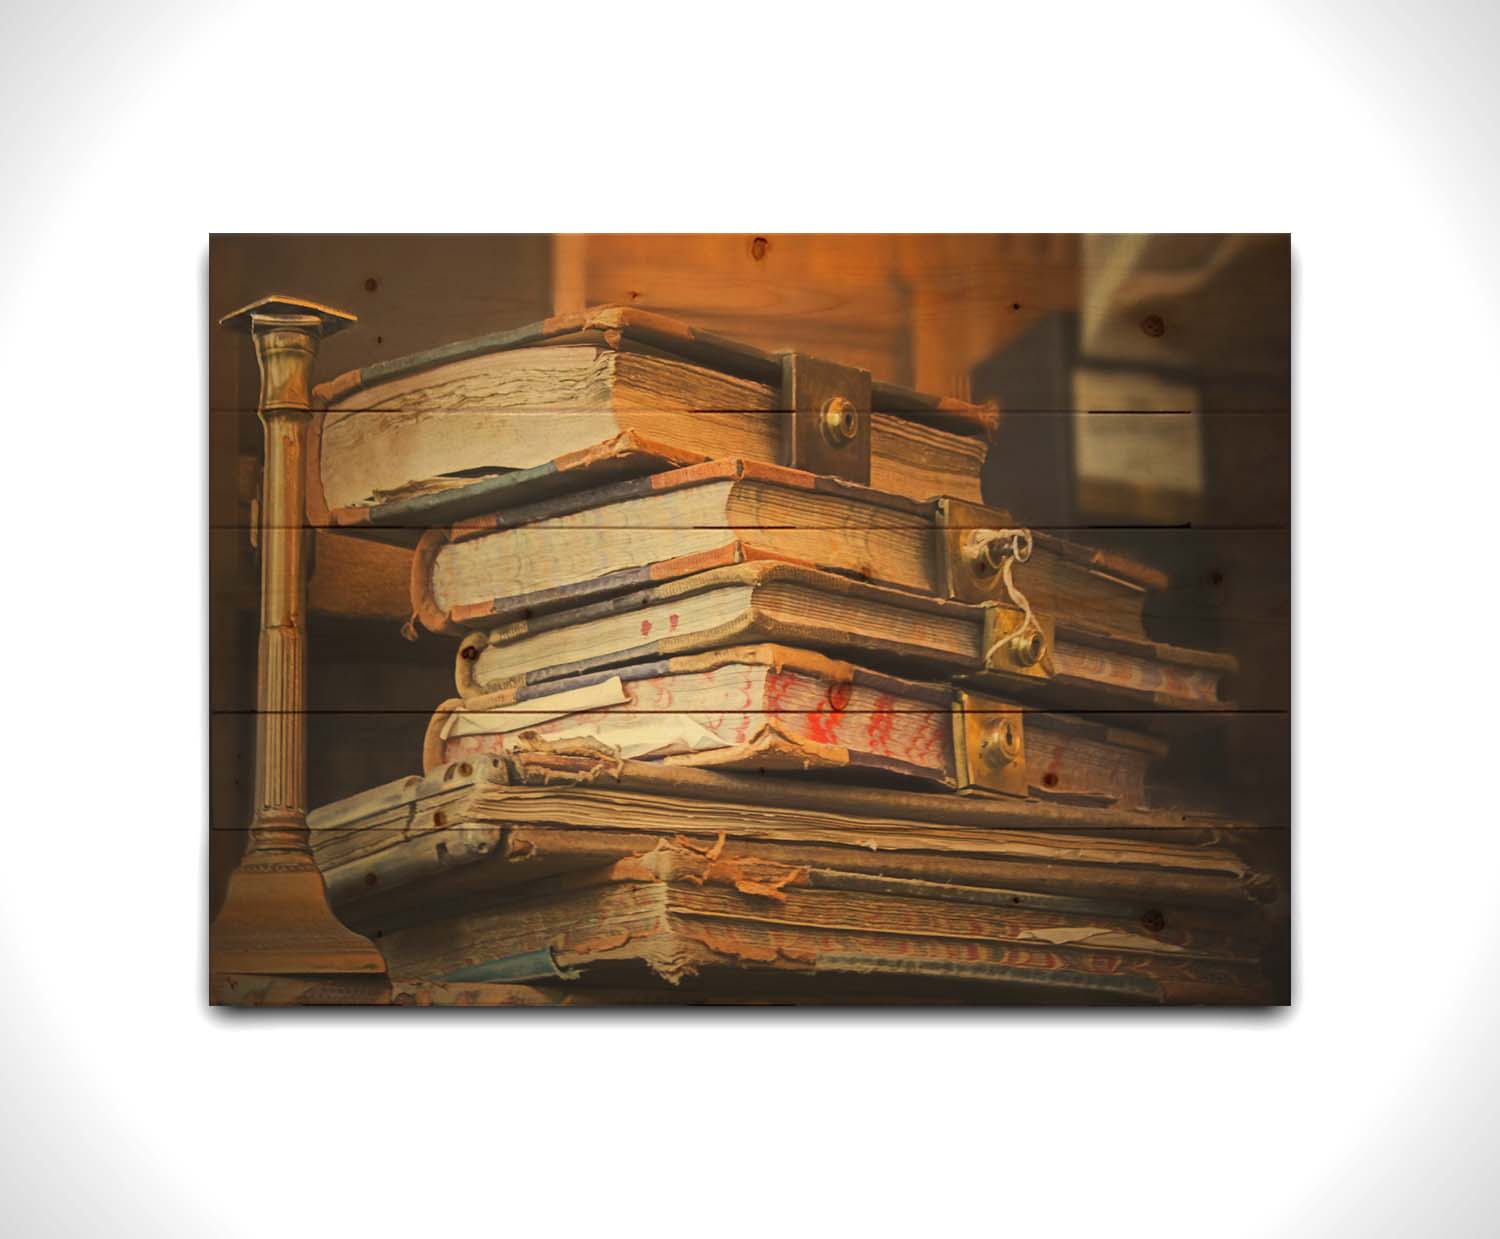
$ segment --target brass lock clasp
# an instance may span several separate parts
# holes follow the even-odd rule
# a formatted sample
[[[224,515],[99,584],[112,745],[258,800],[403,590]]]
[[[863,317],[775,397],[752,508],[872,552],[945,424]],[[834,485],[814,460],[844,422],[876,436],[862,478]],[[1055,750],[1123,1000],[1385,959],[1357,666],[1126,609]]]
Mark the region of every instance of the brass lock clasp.
[[[794,468],[865,485],[870,483],[871,381],[868,371],[847,367],[794,351],[782,355],[782,407],[785,423],[783,460]]]
[[[1020,796],[1028,795],[1023,715],[1015,704],[964,690],[956,692],[952,707],[955,786],[961,792],[987,791]]]

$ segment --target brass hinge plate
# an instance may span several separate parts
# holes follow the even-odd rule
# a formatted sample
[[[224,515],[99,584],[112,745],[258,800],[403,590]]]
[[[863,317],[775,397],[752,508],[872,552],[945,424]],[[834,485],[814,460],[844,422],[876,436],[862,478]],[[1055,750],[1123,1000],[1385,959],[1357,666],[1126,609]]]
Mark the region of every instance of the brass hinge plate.
[[[935,502],[937,574],[949,598],[968,603],[983,603],[1003,595],[1002,564],[984,553],[985,547],[975,544],[975,534],[983,530],[996,531],[1010,528],[1014,523],[1008,511],[945,496]]]
[[[866,485],[870,482],[871,379],[868,372],[793,352],[782,354],[782,408],[788,411],[785,460],[794,468]]]
[[[956,787],[961,792],[979,790],[1021,796],[1028,795],[1023,715],[1014,704],[969,691],[957,691],[952,708]]]

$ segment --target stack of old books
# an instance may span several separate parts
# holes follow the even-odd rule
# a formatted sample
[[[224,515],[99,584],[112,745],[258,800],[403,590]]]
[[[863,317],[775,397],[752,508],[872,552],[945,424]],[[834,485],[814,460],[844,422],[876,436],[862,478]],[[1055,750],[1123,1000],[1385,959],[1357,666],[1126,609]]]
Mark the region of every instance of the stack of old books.
[[[416,772],[312,813],[314,848],[339,916],[378,940],[396,984],[453,1001],[1264,1001],[1268,883],[1233,845],[1232,824],[1200,812],[1188,818],[1154,776],[1175,721],[1216,704],[1231,658],[1150,641],[1142,615],[1161,578],[1147,569],[1017,523],[981,502],[979,478],[997,412],[869,381],[867,374],[796,354],[770,355],[641,311],[606,308],[356,371],[323,386],[310,470],[313,522],[413,537],[411,630],[450,661],[456,693],[435,706]]]

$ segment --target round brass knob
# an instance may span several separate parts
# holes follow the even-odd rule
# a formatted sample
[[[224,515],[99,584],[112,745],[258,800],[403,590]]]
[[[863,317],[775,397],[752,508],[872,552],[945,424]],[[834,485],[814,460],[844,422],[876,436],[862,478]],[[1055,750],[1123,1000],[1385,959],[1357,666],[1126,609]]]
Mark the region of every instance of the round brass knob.
[[[992,768],[1000,768],[1015,760],[1020,755],[1021,745],[1019,731],[1014,720],[1008,716],[1000,716],[988,720],[984,726],[979,745],[981,759]]]
[[[976,576],[987,577],[997,574],[1003,567],[1008,543],[1006,538],[996,530],[977,529],[970,532],[964,544],[963,553],[965,560]]]
[[[1019,633],[1011,638],[1008,644],[1014,658],[1023,666],[1031,666],[1041,661],[1046,649],[1045,639],[1042,633],[1033,629],[1032,631]]]
[[[836,396],[826,401],[822,407],[821,428],[824,437],[833,447],[842,447],[856,438],[859,430],[859,414],[854,404],[844,397]]]

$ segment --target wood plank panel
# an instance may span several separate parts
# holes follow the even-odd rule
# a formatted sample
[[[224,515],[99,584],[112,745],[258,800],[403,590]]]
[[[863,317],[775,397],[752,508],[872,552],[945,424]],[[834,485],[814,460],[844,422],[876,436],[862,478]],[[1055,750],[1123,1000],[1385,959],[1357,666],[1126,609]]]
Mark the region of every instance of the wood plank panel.
[[[1007,410],[984,473],[985,498],[1031,528],[1077,538],[1159,568],[1169,583],[1146,604],[1146,630],[1153,640],[1234,654],[1233,710],[1198,715],[1149,708],[1089,714],[1166,738],[1170,750],[1152,772],[1163,793],[1269,826],[1245,849],[1281,881],[1287,876],[1290,787],[1290,259],[1286,238],[725,234],[692,236],[426,237],[214,237],[210,255],[210,303],[216,315],[275,291],[339,304],[361,315],[358,326],[328,341],[318,362],[319,377],[606,301],[649,308],[766,349],[794,348],[867,369],[877,378],[966,399],[997,399]],[[313,536],[307,716],[312,802],[327,801],[419,769],[429,712],[452,692],[456,641],[428,634],[407,642],[409,549],[325,529]],[[261,463],[255,368],[243,340],[214,331],[210,345],[210,623],[211,897],[236,859],[251,805],[259,562],[250,538]]]

